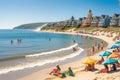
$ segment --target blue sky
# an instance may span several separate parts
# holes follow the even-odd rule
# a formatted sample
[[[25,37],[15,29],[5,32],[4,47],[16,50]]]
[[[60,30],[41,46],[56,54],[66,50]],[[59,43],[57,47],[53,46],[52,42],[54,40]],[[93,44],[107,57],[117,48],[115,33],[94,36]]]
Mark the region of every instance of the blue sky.
[[[86,16],[89,9],[91,9],[94,16],[99,16],[103,14],[107,14],[111,16],[115,13],[116,13],[120,14],[120,4],[118,4],[118,0],[0,0],[0,29],[10,29],[14,27],[19,25],[28,23],[43,22],[60,21],[68,19],[72,16],[74,16],[77,20],[80,17],[84,17]]]

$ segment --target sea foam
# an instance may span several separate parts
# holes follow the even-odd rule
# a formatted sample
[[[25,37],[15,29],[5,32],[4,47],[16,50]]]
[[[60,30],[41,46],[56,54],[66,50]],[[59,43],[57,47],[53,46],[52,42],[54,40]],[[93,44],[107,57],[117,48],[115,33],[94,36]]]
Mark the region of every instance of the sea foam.
[[[70,46],[66,48],[62,48],[60,49],[47,52],[45,52],[34,54],[27,55],[25,56],[26,58],[29,57],[34,57],[43,55],[50,54],[63,51],[72,49],[74,47],[78,46],[77,42],[76,44]]]
[[[26,68],[32,68],[36,66],[41,66],[49,63],[53,63],[66,60],[67,59],[72,58],[78,55],[83,51],[85,50],[83,49],[79,47],[78,46],[78,50],[74,52],[69,55],[62,57],[58,57],[51,59],[44,60],[40,61],[38,61],[31,63],[22,64],[10,67],[6,67],[6,68],[0,70],[0,74],[4,74],[10,72],[20,70],[22,70]],[[73,47],[77,45],[77,44],[73,46],[71,47]],[[69,48],[71,48],[70,46]],[[64,49],[65,49],[65,48],[64,47]],[[43,55],[43,54],[42,53],[42,55]]]

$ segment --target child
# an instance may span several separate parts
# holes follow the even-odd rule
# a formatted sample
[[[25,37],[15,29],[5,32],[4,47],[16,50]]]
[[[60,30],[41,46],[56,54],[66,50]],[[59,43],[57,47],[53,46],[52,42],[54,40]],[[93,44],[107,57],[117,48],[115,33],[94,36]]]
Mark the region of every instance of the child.
[[[74,76],[74,74],[70,66],[68,69],[68,75],[70,76]]]

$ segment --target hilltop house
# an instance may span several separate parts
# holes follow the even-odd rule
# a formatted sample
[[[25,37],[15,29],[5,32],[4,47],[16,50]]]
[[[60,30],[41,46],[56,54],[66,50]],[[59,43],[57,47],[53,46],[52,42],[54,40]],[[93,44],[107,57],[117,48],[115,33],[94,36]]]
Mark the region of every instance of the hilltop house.
[[[89,10],[87,14],[87,17],[79,18],[80,19],[76,20],[75,19],[73,16],[69,19],[64,21],[56,22],[52,22],[47,24],[46,27],[50,27],[65,26],[72,26],[79,25],[80,23],[80,27],[90,27],[88,26],[93,27],[110,27],[108,26],[116,27],[120,27],[120,14],[115,14],[111,17],[107,15],[95,16],[92,15],[92,10]]]
[[[110,26],[114,27],[117,26],[118,26],[119,22],[119,17],[118,19],[119,14],[114,14],[111,19]]]
[[[94,17],[93,18],[93,19],[91,23],[91,27],[98,27],[98,22],[99,24],[100,17],[96,16]]]

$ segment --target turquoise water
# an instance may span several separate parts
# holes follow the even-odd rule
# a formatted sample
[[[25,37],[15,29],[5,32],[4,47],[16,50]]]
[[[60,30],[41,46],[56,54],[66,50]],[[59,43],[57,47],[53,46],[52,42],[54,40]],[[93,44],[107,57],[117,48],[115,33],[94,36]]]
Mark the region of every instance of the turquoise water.
[[[39,66],[49,63],[53,63],[58,61],[68,59],[66,58],[71,58],[78,55],[82,52],[83,49],[81,49],[81,51],[79,51],[73,54],[73,47],[80,46],[78,47],[87,48],[88,46],[88,49],[91,45],[92,44],[97,41],[97,42],[101,40],[92,39],[88,39],[85,37],[78,36],[74,35],[62,34],[48,33],[40,32],[36,32],[29,30],[0,30],[0,74],[18,70],[30,67]],[[18,42],[17,39],[21,39],[21,42]],[[75,40],[76,43],[72,42]],[[11,42],[12,39],[12,44]]]
[[[69,35],[51,34],[53,33],[39,33],[31,31],[25,30],[0,30],[0,59],[12,57],[23,55],[36,53],[40,52],[44,52],[58,49],[63,47],[67,47],[73,44],[72,41],[72,37]],[[21,39],[22,40],[20,44],[19,42],[18,44],[17,39]],[[13,42],[11,45],[11,40],[13,40]]]

